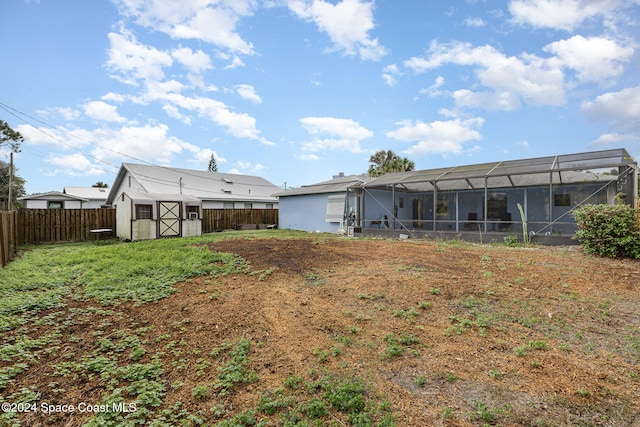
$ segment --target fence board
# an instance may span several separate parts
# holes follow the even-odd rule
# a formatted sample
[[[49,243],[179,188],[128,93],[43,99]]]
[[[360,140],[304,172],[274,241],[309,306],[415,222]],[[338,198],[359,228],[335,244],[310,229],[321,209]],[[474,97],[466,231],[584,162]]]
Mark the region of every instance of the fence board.
[[[262,226],[278,224],[278,215],[279,211],[276,209],[203,209],[202,226],[203,233],[205,233],[228,229],[239,229],[243,226],[250,225]]]
[[[2,267],[6,266],[13,257],[17,250],[17,211],[2,211],[0,214],[0,266]]]
[[[89,240],[95,240],[98,236],[91,235],[89,230],[97,228],[112,228],[112,233],[100,237],[116,237],[116,210],[112,208],[102,209],[23,209],[18,211],[17,220],[17,245],[47,242],[63,242]]]

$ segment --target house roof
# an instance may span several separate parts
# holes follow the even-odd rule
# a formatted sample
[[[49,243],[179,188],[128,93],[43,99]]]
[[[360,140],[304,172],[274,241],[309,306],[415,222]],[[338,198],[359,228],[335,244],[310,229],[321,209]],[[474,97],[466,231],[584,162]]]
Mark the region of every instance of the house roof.
[[[120,169],[109,194],[106,203],[112,205],[128,171],[148,193],[167,194],[180,194],[191,195],[201,200],[234,201],[277,202],[277,198],[272,195],[281,188],[260,177],[247,175],[211,172],[160,166],[123,163]]]
[[[74,196],[80,197],[91,200],[106,200],[109,193],[109,188],[91,187],[84,187],[64,186],[63,193]]]
[[[36,200],[59,201],[76,201],[87,202],[88,199],[77,196],[55,191],[40,193],[19,197],[18,200]]]
[[[371,178],[366,175],[350,175],[346,176],[339,176],[333,179],[314,184],[301,186],[301,187],[275,193],[274,196],[281,197],[329,193],[346,192],[348,188],[354,185],[369,181]]]
[[[609,182],[618,179],[618,174],[626,172],[616,169],[625,166],[633,166],[635,162],[626,150],[622,149],[609,150],[498,162],[407,172],[392,173],[353,187],[372,188],[389,188],[393,186],[410,191],[433,191],[435,185],[439,191],[484,188],[494,188],[517,187],[585,182]]]

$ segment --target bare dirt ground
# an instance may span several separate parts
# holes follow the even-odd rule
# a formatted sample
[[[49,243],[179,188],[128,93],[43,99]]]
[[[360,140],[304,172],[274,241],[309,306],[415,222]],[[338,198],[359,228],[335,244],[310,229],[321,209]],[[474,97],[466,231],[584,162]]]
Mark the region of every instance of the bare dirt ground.
[[[160,352],[175,362],[164,364],[162,379],[168,388],[161,409],[179,401],[188,412],[199,413],[207,426],[255,406],[261,392],[277,389],[292,375],[307,377],[313,369],[363,378],[371,387],[370,396],[389,402],[397,426],[461,426],[490,424],[536,426],[582,425],[640,426],[640,262],[593,258],[581,254],[579,248],[514,248],[412,241],[366,240],[313,236],[307,239],[230,239],[208,244],[212,251],[236,253],[251,265],[247,272],[220,277],[197,277],[178,285],[178,292],[160,302],[136,306],[129,303],[105,309],[112,310],[108,317],[99,313],[87,314],[92,301],[70,301],[60,319],[79,309],[77,320],[65,333],[78,337],[59,351],[40,355],[40,369],[18,376],[6,393],[30,386],[49,391],[41,399],[75,401],[101,397],[106,385],[97,378],[52,375],[63,353],[81,354],[97,345],[96,325],[107,320],[112,330],[150,329],[143,344],[148,356]],[[215,380],[216,371],[196,368],[216,347],[242,337],[251,341],[249,364],[260,380],[237,386],[233,394],[194,399],[193,388]],[[63,414],[47,418],[24,416],[29,425],[81,425],[82,416]],[[166,343],[179,340],[182,352],[172,357]],[[338,417],[332,421],[341,426],[347,421]],[[398,340],[393,347],[390,334]]]

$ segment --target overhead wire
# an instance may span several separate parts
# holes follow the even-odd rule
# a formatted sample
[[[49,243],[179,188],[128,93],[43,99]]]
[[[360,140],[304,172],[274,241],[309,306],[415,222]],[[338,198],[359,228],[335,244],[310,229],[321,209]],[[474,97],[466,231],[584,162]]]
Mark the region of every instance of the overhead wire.
[[[83,141],[120,156],[143,163],[144,165],[157,167],[166,169],[185,176],[191,176],[201,178],[201,176],[186,169],[176,168],[168,166],[160,165],[105,147],[87,139],[74,134],[62,128],[54,126],[8,105],[0,101],[0,107],[7,112],[21,121],[32,126],[38,131],[79,153],[96,161],[117,169],[121,167],[117,165],[87,153],[80,149],[45,131],[24,118],[25,117],[44,126],[54,129],[73,138]],[[173,180],[165,179],[140,173],[136,173],[136,175],[156,182],[175,185],[176,184]],[[250,183],[254,187],[271,187],[273,184],[266,184]],[[95,168],[109,174],[117,174],[117,172],[107,170],[94,166]],[[219,192],[210,191],[199,189],[201,192],[212,194],[219,194]],[[196,189],[183,184],[182,189]]]

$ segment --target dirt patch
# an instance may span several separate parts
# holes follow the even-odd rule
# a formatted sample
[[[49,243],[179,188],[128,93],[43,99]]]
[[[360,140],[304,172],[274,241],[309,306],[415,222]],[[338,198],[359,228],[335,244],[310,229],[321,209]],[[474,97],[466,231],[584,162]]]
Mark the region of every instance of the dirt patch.
[[[640,389],[640,265],[637,261],[590,258],[573,248],[514,248],[444,244],[431,242],[368,240],[318,237],[314,239],[230,239],[209,243],[210,250],[237,254],[249,264],[245,273],[216,277],[196,277],[178,285],[178,293],[152,304],[97,308],[89,301],[70,301],[67,307],[47,313],[61,320],[75,319],[61,333],[74,337],[53,353],[41,353],[38,368],[16,378],[4,395],[28,386],[42,391],[50,402],[99,400],[109,388],[100,378],[53,374],[67,354],[86,355],[100,345],[100,339],[115,331],[141,337],[144,353],[139,362],[149,361],[153,354],[162,353],[165,363],[161,378],[167,392],[160,409],[178,402],[209,425],[255,406],[261,393],[279,388],[292,376],[308,377],[311,369],[362,378],[371,386],[370,394],[389,401],[397,425],[532,425],[639,425]],[[238,386],[226,397],[213,394],[201,399],[194,397],[194,388],[217,381],[213,351],[244,337],[252,343],[248,364],[259,380]],[[31,425],[81,425],[84,418],[75,413],[44,418],[40,415],[24,415]],[[33,325],[33,334],[43,336],[54,326]],[[277,415],[270,418],[277,425]]]

